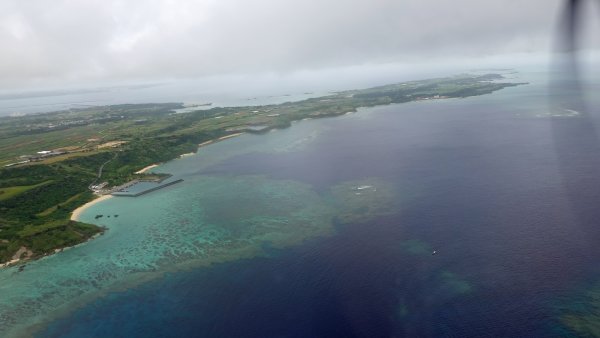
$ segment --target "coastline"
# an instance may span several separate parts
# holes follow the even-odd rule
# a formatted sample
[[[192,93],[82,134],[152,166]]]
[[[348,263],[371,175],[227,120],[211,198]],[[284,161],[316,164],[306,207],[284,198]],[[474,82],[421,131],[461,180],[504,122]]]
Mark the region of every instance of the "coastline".
[[[31,255],[24,258],[18,257],[14,257],[9,261],[0,264],[0,269],[1,269],[13,266],[19,263],[26,262],[32,260],[36,260],[68,249],[85,243],[96,238],[102,234],[102,232],[94,235],[82,242],[74,245],[54,249],[54,251],[50,253],[45,254],[41,256],[32,258]],[[114,197],[114,196],[110,195],[103,195],[91,201],[84,204],[73,211],[69,219],[72,221],[78,221],[82,213],[91,206]],[[27,250],[27,247],[21,248]]]
[[[78,221],[82,213],[88,208],[95,204],[109,199],[115,197],[109,194],[107,195],[103,195],[89,202],[88,202],[74,210],[71,215],[70,220],[74,221]],[[245,134],[242,132],[224,136],[214,139],[207,141],[198,145],[198,148],[202,146],[225,140],[231,138],[239,136]],[[147,166],[135,172],[135,174],[141,174],[146,172],[160,165],[159,163],[155,163]],[[195,155],[197,152],[192,152],[179,155],[178,158],[183,158]]]
[[[96,204],[114,197],[114,195],[109,194],[105,195],[102,195],[80,206],[73,211],[69,219],[72,221],[78,221],[82,213],[90,207]],[[207,141],[198,145],[197,148],[241,135],[245,133],[236,133]],[[0,264],[0,269],[14,265],[20,262],[29,260],[29,258],[25,259],[14,259]],[[160,163],[156,163],[147,166],[135,172],[134,174],[142,174],[160,165]],[[195,155],[197,152],[192,152],[188,153],[182,154],[177,158],[183,158]],[[72,246],[55,249],[51,255],[72,247]],[[80,245],[95,238],[101,234],[97,234],[84,241],[76,245]],[[36,260],[40,258],[32,258]]]
[[[26,261],[30,259],[31,253],[26,247],[21,247],[17,253],[13,256],[11,260],[4,263],[0,264],[0,269],[12,266],[22,261]],[[25,258],[21,258],[21,256],[24,252],[27,256]]]
[[[72,212],[70,219],[72,221],[78,221],[82,213],[91,206],[114,197],[114,196],[110,195],[103,195],[79,207]]]
[[[241,133],[236,133],[224,136],[217,139],[216,141],[219,141],[227,139],[234,137],[239,136],[245,133],[239,132]]]
[[[236,133],[209,140],[204,142],[197,145],[196,151],[182,154],[175,158],[179,158],[179,159],[195,155],[200,147],[206,146],[211,144],[231,138],[239,136],[245,134],[242,132],[238,132],[240,133]],[[135,172],[134,174],[141,174],[145,173],[150,170],[159,166],[160,164],[161,163],[156,163],[147,166]]]
[[[214,142],[214,140],[210,140],[199,144],[198,147],[200,147],[208,145]]]
[[[221,141],[231,138],[239,136],[244,134],[244,132],[238,132],[240,133],[236,133],[224,136],[206,141],[202,143],[198,144],[198,148],[205,146]],[[185,153],[184,155],[180,155],[182,156],[186,155]],[[189,153],[192,154],[196,154],[194,153]]]

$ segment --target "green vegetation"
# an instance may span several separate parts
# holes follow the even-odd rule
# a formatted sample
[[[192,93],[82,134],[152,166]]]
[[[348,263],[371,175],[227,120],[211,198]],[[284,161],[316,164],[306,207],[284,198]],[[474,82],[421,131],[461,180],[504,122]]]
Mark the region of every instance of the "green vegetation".
[[[490,74],[479,76],[464,75],[455,77],[409,82],[361,90],[344,91],[323,97],[274,105],[235,107],[220,107],[183,113],[175,113],[184,105],[177,103],[120,105],[74,109],[52,113],[0,118],[0,263],[10,260],[23,246],[32,251],[33,257],[50,253],[57,249],[84,241],[103,230],[94,225],[69,221],[72,211],[94,197],[87,187],[94,183],[107,182],[108,186],[116,186],[136,178],[150,177],[133,173],[150,164],[171,160],[181,154],[195,151],[200,143],[241,132],[262,133],[274,128],[286,128],[293,121],[311,117],[324,117],[341,115],[363,107],[422,100],[465,97],[485,94],[519,84],[495,82],[503,78],[499,75]],[[384,209],[388,189],[379,182],[352,182],[353,186],[341,186],[332,192],[336,199],[343,198],[349,207],[342,215],[340,221],[345,222],[356,219],[368,208],[367,214],[377,214]],[[53,151],[40,156],[39,151]],[[358,189],[363,184],[371,187]],[[101,167],[102,176],[97,178]]]

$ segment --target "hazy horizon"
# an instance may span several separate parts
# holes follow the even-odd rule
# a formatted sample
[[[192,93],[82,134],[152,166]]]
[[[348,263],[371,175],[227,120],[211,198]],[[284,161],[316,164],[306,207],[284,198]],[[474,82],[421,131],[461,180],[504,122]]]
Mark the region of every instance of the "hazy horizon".
[[[141,3],[115,0],[78,3],[64,0],[54,1],[51,7],[39,0],[26,2],[9,0],[0,3],[0,42],[4,47],[0,59],[0,93],[70,88],[123,85],[143,83],[188,81],[192,79],[210,79],[258,77],[293,79],[356,68],[379,68],[395,65],[404,68],[409,75],[428,68],[456,68],[462,64],[466,67],[474,63],[493,64],[499,60],[548,58],[562,2],[537,0],[524,3],[515,1],[398,1],[332,0],[325,2],[313,0],[300,2],[263,0],[248,2],[238,0],[216,1],[184,1],[154,0]],[[593,48],[598,44],[592,34],[597,20],[588,20],[584,47]],[[596,7],[585,12],[597,14]]]
[[[292,74],[278,74],[272,73],[258,74],[223,75],[192,79],[175,79],[142,83],[98,83],[85,86],[75,85],[66,87],[34,88],[26,90],[0,91],[0,116],[16,116],[33,113],[44,113],[76,107],[94,106],[129,103],[142,103],[179,102],[191,104],[211,103],[215,106],[259,105],[299,100],[315,96],[322,96],[335,91],[364,88],[399,82],[455,75],[471,71],[492,70],[499,68],[510,68],[543,70],[547,68],[547,61],[540,55],[534,57],[491,60],[487,62],[469,63],[458,62],[454,64],[422,65],[418,67],[399,64],[381,64],[356,66],[316,71],[296,72]]]

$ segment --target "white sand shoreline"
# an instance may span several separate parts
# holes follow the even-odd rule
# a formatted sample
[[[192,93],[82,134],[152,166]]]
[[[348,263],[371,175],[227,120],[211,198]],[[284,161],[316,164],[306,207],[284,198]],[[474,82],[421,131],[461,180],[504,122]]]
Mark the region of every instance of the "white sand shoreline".
[[[74,221],[78,221],[82,213],[91,206],[103,201],[107,200],[113,197],[112,195],[103,195],[81,206],[73,211],[70,220]]]
[[[159,166],[159,164],[153,164],[148,166],[147,166],[138,171],[135,172],[135,174],[140,174],[144,173],[149,170],[151,169]]]
[[[207,145],[208,145],[214,142],[214,140],[210,140],[199,144],[198,146],[201,147]]]
[[[239,132],[241,133],[236,133],[224,136],[214,139],[209,140],[202,143],[198,144],[198,147],[202,147],[208,145],[221,141],[231,138],[239,136],[244,134],[244,132]]]
[[[217,141],[219,141],[227,139],[234,137],[239,136],[245,133],[235,133],[233,134],[224,136],[217,139]]]

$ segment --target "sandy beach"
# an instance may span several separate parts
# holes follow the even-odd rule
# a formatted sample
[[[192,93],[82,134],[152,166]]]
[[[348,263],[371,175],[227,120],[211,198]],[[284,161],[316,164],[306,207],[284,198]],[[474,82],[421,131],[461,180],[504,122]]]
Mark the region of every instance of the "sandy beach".
[[[148,166],[147,166],[140,170],[135,172],[135,174],[140,174],[144,173],[149,170],[151,169],[160,166],[157,164],[153,164]]]
[[[219,141],[227,139],[238,136],[244,134],[242,133],[236,133],[234,134],[233,134],[221,137],[217,139]]]
[[[82,213],[88,208],[93,205],[102,201],[104,201],[113,197],[112,195],[104,195],[91,201],[74,210],[71,215],[70,219],[74,221],[77,221]]]
[[[199,144],[198,146],[200,147],[210,144],[214,142],[214,140],[210,140]]]
[[[228,135],[215,139],[209,140],[205,142],[198,144],[199,147],[205,146],[216,142],[224,140],[244,134],[243,132],[239,133],[236,133]]]

